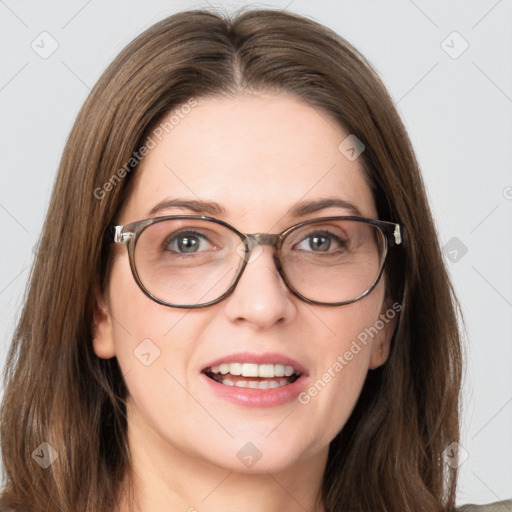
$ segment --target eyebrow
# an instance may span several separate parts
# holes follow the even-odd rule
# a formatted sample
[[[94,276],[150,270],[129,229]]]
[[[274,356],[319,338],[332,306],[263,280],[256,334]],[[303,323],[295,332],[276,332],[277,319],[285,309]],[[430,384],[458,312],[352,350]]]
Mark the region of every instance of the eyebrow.
[[[299,217],[325,209],[335,207],[342,208],[348,211],[351,215],[363,217],[363,216],[358,207],[349,201],[339,198],[326,198],[313,201],[307,201],[299,202],[290,209],[289,214],[294,217]]]
[[[167,199],[162,201],[152,208],[149,213],[153,215],[163,210],[174,208],[186,209],[199,214],[219,215],[219,216],[227,214],[227,210],[217,202],[198,200],[176,198],[178,199]]]
[[[164,210],[175,208],[186,209],[198,214],[205,214],[217,216],[226,216],[228,212],[223,206],[216,202],[199,200],[176,198],[178,199],[167,199],[160,202],[150,210],[149,214],[154,215]],[[351,215],[363,217],[358,207],[349,201],[339,198],[325,198],[312,201],[302,201],[292,206],[286,214],[290,217],[301,217],[325,209],[334,207],[346,209]]]

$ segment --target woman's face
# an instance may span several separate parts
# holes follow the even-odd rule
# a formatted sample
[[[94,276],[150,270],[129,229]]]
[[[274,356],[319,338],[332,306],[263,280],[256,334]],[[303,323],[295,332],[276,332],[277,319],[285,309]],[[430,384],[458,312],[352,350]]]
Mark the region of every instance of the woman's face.
[[[378,322],[385,311],[383,278],[369,295],[353,304],[335,307],[306,304],[288,290],[275,267],[272,246],[262,246],[245,270],[234,292],[216,305],[194,309],[179,309],[160,305],[147,297],[140,289],[131,274],[127,250],[117,244],[106,297],[97,298],[94,350],[100,358],[117,357],[129,391],[128,416],[131,447],[142,446],[155,457],[200,461],[236,471],[275,471],[326,460],[328,445],[345,424],[357,400],[369,369],[385,363],[393,321]],[[196,214],[200,212],[177,206],[153,210],[157,204],[175,199],[218,203],[224,212],[205,211],[200,213],[225,221],[245,233],[278,233],[304,220],[335,215],[354,215],[353,211],[341,206],[332,206],[297,217],[289,213],[297,204],[330,198],[341,199],[355,206],[363,217],[378,217],[370,189],[364,178],[359,158],[349,160],[338,147],[348,135],[327,115],[285,94],[244,94],[228,99],[203,99],[168,132],[152,138],[157,143],[138,167],[134,186],[118,220],[120,225],[162,215]],[[246,363],[249,374],[257,363],[289,365],[302,376],[294,383],[261,389],[246,388],[214,382],[204,370],[224,363]],[[279,374],[279,367],[266,366]]]

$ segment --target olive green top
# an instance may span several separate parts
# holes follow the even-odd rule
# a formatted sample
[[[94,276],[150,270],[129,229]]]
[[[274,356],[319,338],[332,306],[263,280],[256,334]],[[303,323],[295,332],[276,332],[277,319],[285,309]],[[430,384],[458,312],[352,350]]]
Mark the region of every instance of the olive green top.
[[[457,512],[512,512],[512,500],[502,501],[493,503],[486,505],[465,505],[460,507]]]

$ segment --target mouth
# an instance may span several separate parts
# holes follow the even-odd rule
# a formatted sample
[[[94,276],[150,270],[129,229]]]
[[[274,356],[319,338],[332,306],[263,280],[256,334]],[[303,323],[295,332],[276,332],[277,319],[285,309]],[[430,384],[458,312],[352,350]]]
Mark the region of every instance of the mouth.
[[[295,382],[302,374],[299,370],[290,365],[276,364],[261,364],[242,362],[233,362],[231,363],[222,363],[218,365],[205,368],[202,372],[209,378],[223,385],[242,388],[262,389],[271,389],[289,385]]]
[[[309,372],[306,366],[284,354],[273,352],[258,353],[250,352],[239,352],[218,358],[206,364],[200,372],[201,380],[207,385],[205,389],[222,399],[241,407],[260,408],[280,407],[286,404],[293,403],[309,383]]]

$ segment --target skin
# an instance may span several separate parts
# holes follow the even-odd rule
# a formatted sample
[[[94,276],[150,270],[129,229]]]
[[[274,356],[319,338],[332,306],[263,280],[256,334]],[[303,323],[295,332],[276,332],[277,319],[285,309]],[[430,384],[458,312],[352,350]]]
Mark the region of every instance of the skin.
[[[216,396],[198,379],[202,368],[217,357],[237,352],[281,352],[301,362],[308,370],[311,384],[320,378],[366,327],[371,326],[390,305],[384,303],[384,278],[366,298],[340,308],[310,305],[291,294],[277,272],[269,245],[246,269],[236,289],[227,299],[212,306],[186,311],[159,305],[143,294],[132,276],[126,249],[117,244],[106,296],[98,294],[95,316],[94,351],[101,358],[117,357],[128,387],[128,432],[137,501],[141,511],[195,510],[200,511],[311,511],[324,510],[318,500],[329,444],[346,422],[356,402],[368,371],[386,362],[394,322],[390,322],[306,405],[293,401],[282,406],[267,408],[249,408],[232,404]],[[354,203],[365,217],[377,218],[375,204],[358,159],[350,162],[337,148],[348,134],[324,113],[284,93],[242,93],[235,97],[199,99],[199,104],[151,150],[139,166],[132,191],[117,222],[124,224],[151,217],[150,210],[163,199],[178,198],[213,200],[224,206],[228,213],[219,217],[245,233],[280,232],[299,221],[330,215],[350,215],[344,208],[330,208],[299,218],[291,218],[287,212],[296,202],[336,196]],[[137,346],[148,337],[160,349],[160,357],[147,367],[133,355]],[[263,456],[251,469],[243,466],[236,454],[247,442],[253,443]],[[197,214],[183,209],[168,209],[156,215]],[[124,502],[120,510],[129,510]]]

